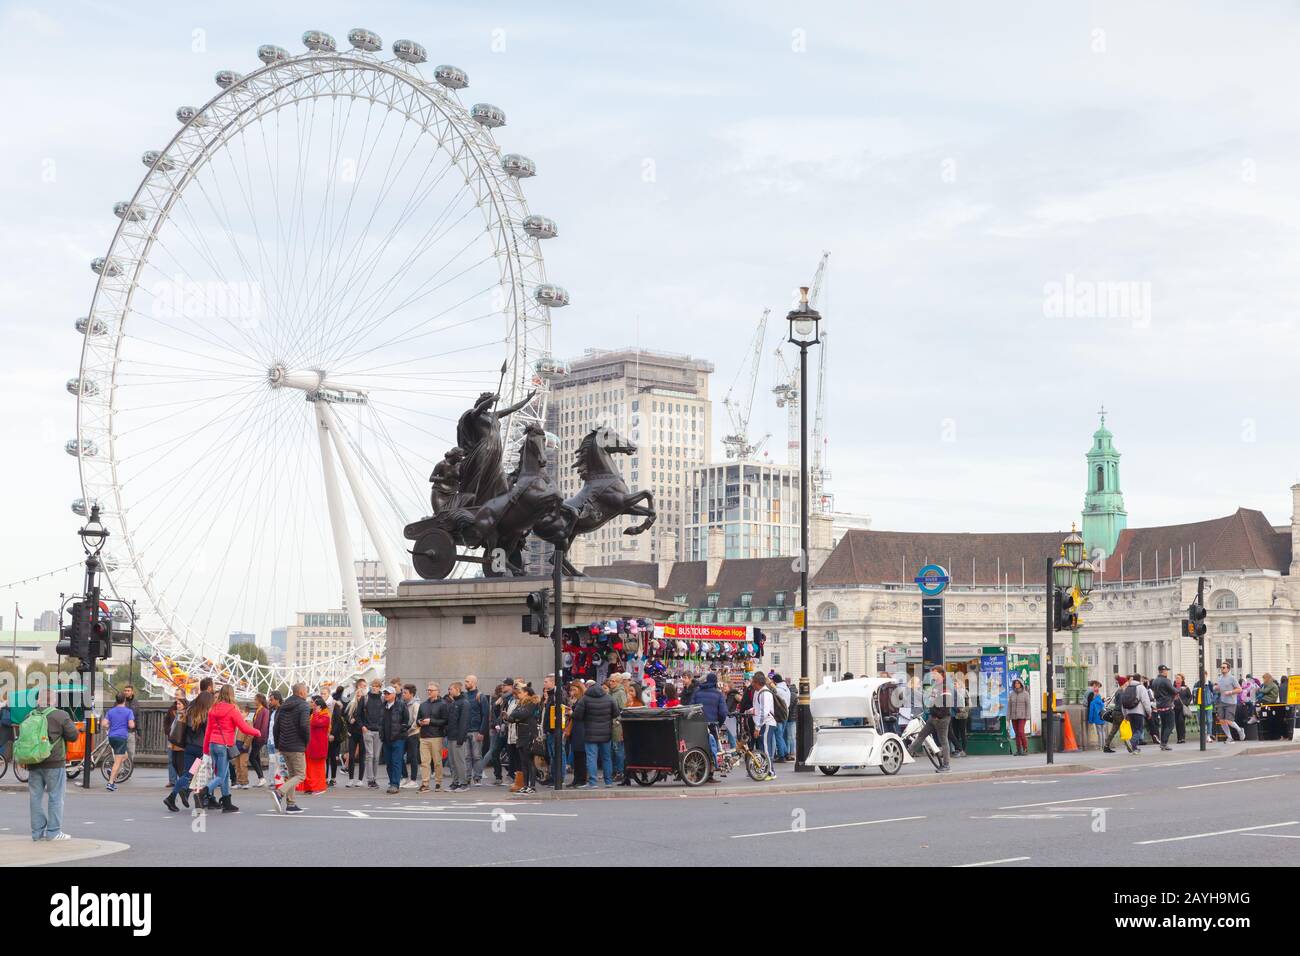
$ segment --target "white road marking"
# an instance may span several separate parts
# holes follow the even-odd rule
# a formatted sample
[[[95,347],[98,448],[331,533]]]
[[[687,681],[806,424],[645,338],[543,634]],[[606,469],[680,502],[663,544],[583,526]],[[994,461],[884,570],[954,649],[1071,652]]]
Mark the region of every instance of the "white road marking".
[[[1272,838],[1296,839],[1300,839],[1300,834],[1286,834],[1264,833],[1249,833],[1245,836]]]
[[[795,832],[810,832],[816,830],[824,830],[864,826],[884,823],[923,820],[925,816],[907,816],[909,817],[893,818],[811,827],[806,827],[797,829],[791,828],[775,831],[734,835],[729,838],[735,839],[759,837],[777,835]]]
[[[491,824],[493,820],[486,818],[468,818],[439,815],[423,817],[365,817],[366,822],[463,822],[485,824]],[[301,813],[289,815],[301,819],[322,819],[339,821],[349,819],[358,820],[363,819],[358,817],[346,817],[323,814]],[[279,817],[284,815],[278,813],[270,812],[256,814],[263,817]],[[502,814],[499,819],[509,822],[514,819],[511,814]]]
[[[1005,863],[1025,861],[1031,858],[1027,856],[1008,858],[964,864],[954,865],[958,868],[963,868],[987,866]]]
[[[1219,781],[1190,785],[1179,786],[1177,789],[1182,790],[1249,782],[1281,777],[1285,774],[1278,773],[1248,778],[1242,778],[1234,780]]]
[[[1148,845],[1224,835],[1249,832],[1250,831],[1297,825],[1300,821],[1287,821],[1278,823],[1203,833],[1144,841],[1135,841],[1135,845]]]
[[[1028,784],[1032,785],[1056,783],[1060,781],[1055,778],[1042,780],[1032,779],[998,780],[992,781],[994,785],[1019,784]]]
[[[369,814],[359,810],[350,810],[346,812],[351,816],[360,819],[370,819]]]
[[[1029,804],[1000,807],[996,809],[1002,810],[1025,809],[1043,806],[1056,806],[1088,800],[1097,800],[1116,799],[1130,795],[1126,793],[1120,793],[1120,794],[1089,796],[1064,800],[1047,801]]]

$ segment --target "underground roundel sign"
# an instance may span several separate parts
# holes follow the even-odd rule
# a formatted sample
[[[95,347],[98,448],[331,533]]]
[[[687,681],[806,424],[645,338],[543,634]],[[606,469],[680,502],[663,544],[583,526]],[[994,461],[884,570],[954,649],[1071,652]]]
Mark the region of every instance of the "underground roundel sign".
[[[934,596],[943,592],[947,586],[950,580],[948,573],[942,566],[935,564],[930,564],[921,568],[914,580],[923,594],[929,596]]]

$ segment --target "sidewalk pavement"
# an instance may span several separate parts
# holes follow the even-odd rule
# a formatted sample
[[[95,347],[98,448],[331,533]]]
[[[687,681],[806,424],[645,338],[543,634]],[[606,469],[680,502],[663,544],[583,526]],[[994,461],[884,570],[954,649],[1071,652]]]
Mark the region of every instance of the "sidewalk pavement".
[[[28,836],[0,835],[0,867],[7,867],[67,864],[71,862],[120,852],[129,848],[127,844],[118,842],[83,838],[74,838],[64,841],[47,841],[35,842]]]
[[[795,773],[793,762],[777,764],[775,781],[754,782],[739,767],[726,778],[715,777],[715,782],[692,788],[672,779],[646,787],[637,785],[590,789],[568,787],[558,793],[550,786],[539,786],[529,799],[591,799],[667,797],[729,797],[826,790],[847,790],[938,784],[966,781],[1123,770],[1141,766],[1169,765],[1204,759],[1222,759],[1278,753],[1300,753],[1300,741],[1251,741],[1228,744],[1209,742],[1203,755],[1194,739],[1165,753],[1150,744],[1135,756],[1122,749],[1111,755],[1095,750],[1058,753],[1050,766],[1042,753],[1026,756],[978,756],[953,758],[949,774],[937,774],[924,757],[903,767],[896,776],[885,776],[878,768],[842,769],[832,777],[817,771]],[[165,794],[165,770],[140,767],[119,792],[156,792],[160,802]],[[507,786],[492,786],[490,773],[485,778],[486,784],[456,795],[442,790],[427,795],[431,800],[475,802],[507,795]],[[329,790],[328,799],[378,801],[389,799],[384,789],[346,788],[341,773],[338,786]],[[257,799],[266,789],[234,790],[236,802]],[[98,779],[88,791],[75,785],[75,793],[109,797]],[[403,789],[394,799],[417,800],[415,789]],[[20,789],[7,781],[0,791]],[[302,797],[304,803],[320,797]],[[70,794],[75,782],[69,781]]]

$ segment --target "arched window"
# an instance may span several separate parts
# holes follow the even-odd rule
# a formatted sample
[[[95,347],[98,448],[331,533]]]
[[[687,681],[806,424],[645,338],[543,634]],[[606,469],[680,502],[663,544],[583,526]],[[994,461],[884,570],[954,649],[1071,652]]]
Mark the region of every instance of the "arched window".
[[[1213,605],[1216,610],[1233,610],[1238,608],[1238,599],[1234,592],[1229,591],[1225,591],[1215,597]]]
[[[818,612],[820,620],[825,621],[834,621],[838,619],[838,610],[837,606],[831,603],[827,603],[820,607]]]
[[[1104,466],[1099,464],[1096,468],[1096,488],[1098,492],[1104,490]]]

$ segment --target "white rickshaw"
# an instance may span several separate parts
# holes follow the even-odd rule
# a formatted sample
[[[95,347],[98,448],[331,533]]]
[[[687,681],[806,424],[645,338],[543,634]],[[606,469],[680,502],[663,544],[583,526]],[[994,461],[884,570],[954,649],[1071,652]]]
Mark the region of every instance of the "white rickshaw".
[[[823,774],[833,775],[842,767],[877,767],[886,775],[896,774],[904,764],[914,762],[903,736],[885,729],[884,717],[898,715],[896,699],[899,686],[896,681],[886,678],[857,678],[843,681],[828,681],[810,691],[811,710],[815,731],[814,742],[806,760],[807,765],[815,765]]]

